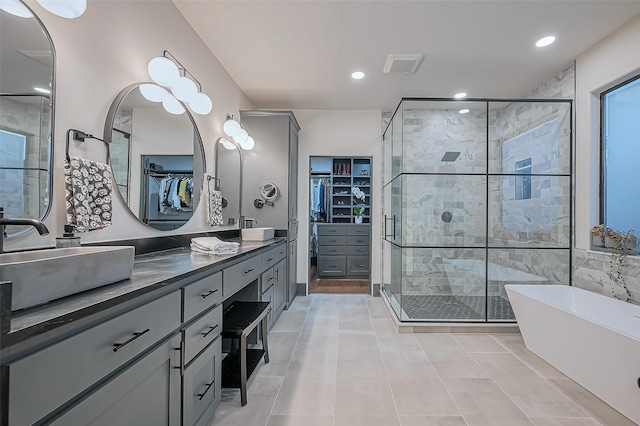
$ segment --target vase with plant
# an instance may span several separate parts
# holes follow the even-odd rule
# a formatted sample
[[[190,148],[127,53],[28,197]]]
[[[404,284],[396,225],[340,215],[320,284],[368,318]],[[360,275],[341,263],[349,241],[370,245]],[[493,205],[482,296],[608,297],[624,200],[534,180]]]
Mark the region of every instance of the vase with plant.
[[[607,241],[607,247],[611,250],[609,268],[609,274],[611,290],[614,298],[628,302],[633,302],[633,296],[627,286],[623,273],[627,263],[627,255],[637,253],[638,241],[638,237],[634,234],[632,228],[625,232],[620,232],[611,230],[605,237]],[[616,292],[616,286],[625,292],[621,295]]]
[[[361,224],[363,220],[363,215],[365,208],[366,207],[360,206],[355,206],[354,205],[353,210],[355,217],[355,223],[357,224]]]
[[[591,228],[591,247],[605,247],[605,240],[606,236],[612,232],[611,228],[610,228],[603,224],[599,224]]]

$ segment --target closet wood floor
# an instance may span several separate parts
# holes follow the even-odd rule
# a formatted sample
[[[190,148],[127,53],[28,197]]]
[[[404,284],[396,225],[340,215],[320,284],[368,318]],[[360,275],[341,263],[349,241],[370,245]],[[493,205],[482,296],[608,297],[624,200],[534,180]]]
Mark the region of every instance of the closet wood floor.
[[[329,279],[325,278],[317,279],[317,267],[312,264],[311,269],[309,291],[310,294],[371,294],[369,279]]]

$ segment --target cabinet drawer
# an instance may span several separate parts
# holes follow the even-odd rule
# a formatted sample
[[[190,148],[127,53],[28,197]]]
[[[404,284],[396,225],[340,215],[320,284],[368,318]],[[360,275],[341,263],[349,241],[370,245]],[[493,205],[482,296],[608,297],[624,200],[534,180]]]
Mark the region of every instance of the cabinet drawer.
[[[318,276],[342,276],[346,275],[346,271],[345,256],[318,256]]]
[[[348,236],[347,239],[347,243],[349,246],[354,245],[369,245],[369,236]]]
[[[368,226],[350,226],[349,228],[348,226],[347,234],[350,235],[364,235],[368,236],[370,233],[370,227]]]
[[[347,256],[347,271],[348,275],[369,275],[369,256]]]
[[[348,246],[347,247],[347,254],[350,255],[365,256],[369,256],[369,251],[370,249],[368,245],[350,245]]]
[[[274,270],[275,269],[271,268],[261,274],[261,291],[264,292],[274,284]]]
[[[319,225],[318,228],[318,233],[320,236],[327,235],[331,236],[334,235],[346,235],[346,228],[343,226],[320,225]]]
[[[222,273],[218,272],[191,284],[183,288],[183,322],[187,322],[200,313],[212,306],[222,301]]]
[[[187,365],[195,356],[218,336],[219,336],[222,328],[222,305],[218,305],[217,307],[189,326],[183,331],[184,335],[183,338],[185,346],[185,359],[184,364]]]
[[[342,236],[326,236],[320,235],[318,241],[320,246],[321,245],[344,245],[346,242],[346,238],[348,237]]]
[[[338,246],[337,244],[336,246],[330,245],[320,245],[318,248],[318,254],[321,255],[342,255],[346,254],[346,250],[347,250],[346,246],[342,245]]]
[[[280,260],[286,257],[286,248],[284,244],[282,244],[275,248],[270,250],[262,255],[263,259],[263,263],[262,270],[266,270],[270,268],[274,265]]]
[[[260,276],[262,269],[262,257],[261,255],[255,256],[240,263],[223,270],[223,297],[227,298],[235,293]]]
[[[213,414],[220,401],[221,395],[221,343],[222,339],[218,337],[203,353],[199,355],[189,367],[185,369],[183,377],[183,425],[208,425]]]
[[[9,424],[32,424],[128,361],[132,359],[179,327],[180,321],[180,292],[177,291],[119,316],[14,363],[9,366],[10,379],[9,384],[10,405],[9,410]]]

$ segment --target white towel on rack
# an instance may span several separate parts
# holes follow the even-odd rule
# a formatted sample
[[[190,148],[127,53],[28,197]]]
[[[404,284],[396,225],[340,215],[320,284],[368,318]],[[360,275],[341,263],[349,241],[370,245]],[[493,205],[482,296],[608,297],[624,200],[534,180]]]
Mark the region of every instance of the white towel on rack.
[[[222,196],[220,191],[216,190],[215,185],[215,179],[206,174],[205,178],[206,182],[206,191],[202,192],[206,194],[207,202],[206,204],[207,208],[207,221],[210,226],[214,226],[223,225],[222,206]]]
[[[191,239],[191,250],[201,253],[222,255],[223,254],[235,254],[238,252],[240,244],[235,242],[225,242],[215,237],[200,237]]]
[[[109,165],[102,163],[70,156],[70,161],[64,160],[65,190],[65,195],[67,218],[68,223],[76,225],[76,232],[83,232],[100,229],[111,225],[112,211],[112,173]]]

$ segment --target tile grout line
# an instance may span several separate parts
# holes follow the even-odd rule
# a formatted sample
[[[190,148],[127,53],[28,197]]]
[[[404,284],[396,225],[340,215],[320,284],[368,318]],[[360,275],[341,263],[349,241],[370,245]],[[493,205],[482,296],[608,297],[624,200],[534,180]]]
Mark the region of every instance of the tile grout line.
[[[376,330],[373,326],[373,320],[371,317],[371,310],[367,302],[367,309],[369,313],[369,318],[372,324],[374,334],[382,362],[383,367],[389,391],[391,395],[394,406],[396,417],[398,420],[398,425],[402,426],[402,423],[398,409],[395,397],[393,390],[391,386],[390,379],[382,353],[380,349],[380,346],[378,338],[378,334]]]
[[[463,412],[457,402],[453,396],[446,387],[444,383],[440,374],[433,364],[428,355],[425,351],[423,347],[415,336],[415,333],[412,333],[421,350],[429,362],[433,369],[443,388],[447,394],[458,410],[463,420],[468,426],[470,425],[465,416]],[[448,335],[454,336],[450,332]]]
[[[510,349],[494,338],[493,334],[490,334],[493,340],[506,349],[509,354],[510,354],[524,365],[536,375],[541,378],[542,378],[544,382],[549,384],[551,387],[557,391],[587,415],[586,419],[587,418],[591,418],[602,426],[606,426],[598,419],[593,416],[589,411],[576,401],[567,395],[559,388],[548,378],[515,353],[510,350]],[[573,417],[576,418],[586,418],[584,417]],[[562,373],[564,377],[569,378]],[[502,391],[509,396],[504,390]],[[498,385],[501,390],[503,389]],[[520,407],[516,403],[516,406]],[[527,417],[531,421],[528,415]],[[540,359],[545,362],[547,361]]]
[[[299,342],[303,330],[308,318],[311,307],[315,300],[316,299],[312,299],[311,302],[306,310],[305,318],[303,322],[302,327],[298,333],[298,336],[285,370],[282,381],[279,387],[275,397],[272,404],[271,408],[267,417],[267,421],[264,425],[268,425],[269,421],[273,415],[273,410],[277,401],[278,396],[279,396],[283,386],[290,364]],[[281,317],[281,315],[272,326],[272,328],[276,324]],[[295,298],[293,302],[295,304]]]

